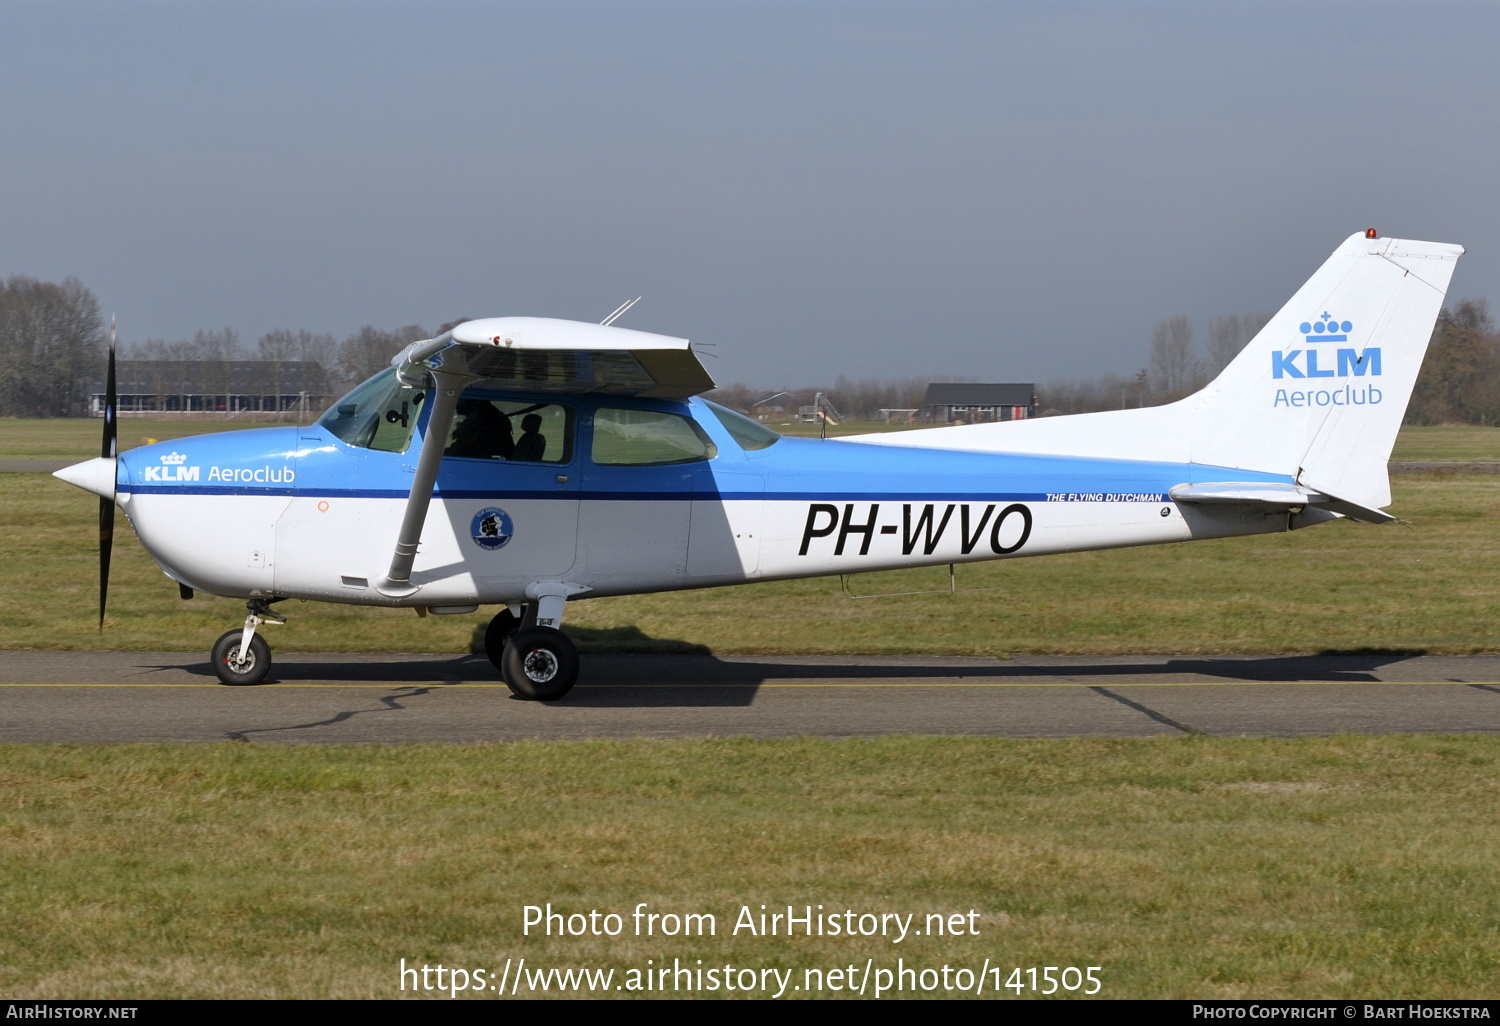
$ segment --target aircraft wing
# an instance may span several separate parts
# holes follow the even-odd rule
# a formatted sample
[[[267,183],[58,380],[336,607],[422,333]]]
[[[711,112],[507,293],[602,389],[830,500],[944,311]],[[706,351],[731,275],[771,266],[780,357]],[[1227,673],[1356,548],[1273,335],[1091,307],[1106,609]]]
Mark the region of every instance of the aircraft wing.
[[[510,317],[470,320],[434,339],[412,343],[391,361],[403,383],[419,387],[428,371],[439,371],[494,382],[498,388],[570,394],[601,393],[648,398],[683,400],[716,387],[688,340],[609,326],[543,318]]]

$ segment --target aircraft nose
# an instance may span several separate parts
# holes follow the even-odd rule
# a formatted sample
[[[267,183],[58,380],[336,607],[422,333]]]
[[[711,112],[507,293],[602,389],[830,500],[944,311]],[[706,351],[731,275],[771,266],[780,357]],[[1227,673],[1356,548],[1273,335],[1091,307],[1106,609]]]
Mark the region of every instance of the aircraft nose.
[[[98,457],[55,471],[53,476],[61,480],[106,499],[114,500],[116,496],[116,484],[117,458]]]

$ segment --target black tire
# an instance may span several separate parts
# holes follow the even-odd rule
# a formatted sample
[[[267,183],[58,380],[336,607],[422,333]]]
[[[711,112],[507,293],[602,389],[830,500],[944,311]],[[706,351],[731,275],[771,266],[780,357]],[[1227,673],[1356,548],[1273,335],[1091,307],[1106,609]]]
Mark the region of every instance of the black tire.
[[[486,629],[484,639],[485,653],[495,668],[503,674],[504,670],[503,659],[505,646],[508,640],[521,626],[521,620],[513,615],[508,608],[503,608],[490,622]]]
[[[272,661],[269,646],[259,634],[253,636],[243,664],[238,666],[235,662],[243,635],[243,629],[235,629],[224,634],[215,643],[211,651],[211,660],[215,673],[223,684],[233,686],[251,686],[261,684],[270,672]]]
[[[573,686],[577,679],[579,664],[575,648],[563,633],[553,628],[532,627],[520,630],[511,636],[505,648],[501,668],[503,678],[515,695],[531,700],[552,701],[563,697]]]

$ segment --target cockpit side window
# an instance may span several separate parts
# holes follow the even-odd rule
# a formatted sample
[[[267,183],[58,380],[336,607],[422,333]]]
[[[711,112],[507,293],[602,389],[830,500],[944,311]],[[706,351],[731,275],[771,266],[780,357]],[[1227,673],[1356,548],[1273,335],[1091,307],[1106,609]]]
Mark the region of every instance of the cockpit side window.
[[[444,456],[472,459],[561,464],[571,461],[575,420],[572,406],[557,403],[495,398],[469,391],[459,398]]]
[[[709,460],[717,455],[717,448],[700,427],[689,418],[678,414],[648,410],[603,407],[595,411],[591,457],[596,465],[638,466],[663,465]]]
[[[391,368],[378,374],[359,386],[328,410],[317,422],[334,435],[351,446],[403,454],[409,446],[426,394],[426,390],[403,387],[395,376],[395,369]]]

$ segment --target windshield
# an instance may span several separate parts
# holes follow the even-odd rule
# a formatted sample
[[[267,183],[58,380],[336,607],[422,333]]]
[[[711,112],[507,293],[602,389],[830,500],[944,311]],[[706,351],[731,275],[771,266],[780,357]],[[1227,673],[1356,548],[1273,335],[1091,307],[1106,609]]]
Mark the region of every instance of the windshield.
[[[782,436],[773,430],[737,412],[704,399],[705,405],[711,410],[726,430],[743,449],[752,451],[767,448],[780,440]]]
[[[410,443],[426,390],[403,387],[395,377],[395,368],[382,372],[359,386],[333,406],[317,422],[349,445],[389,452],[405,452]]]

